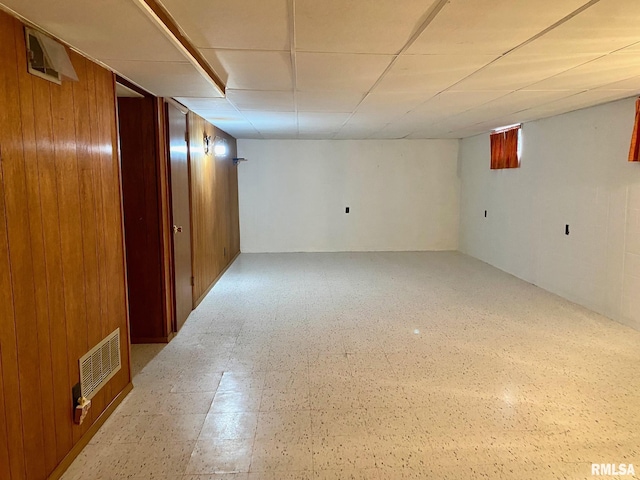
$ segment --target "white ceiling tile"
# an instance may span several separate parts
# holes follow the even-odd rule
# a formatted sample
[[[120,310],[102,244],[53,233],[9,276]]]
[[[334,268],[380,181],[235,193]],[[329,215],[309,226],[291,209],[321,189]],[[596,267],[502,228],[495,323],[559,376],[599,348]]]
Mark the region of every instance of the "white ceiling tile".
[[[395,54],[401,50],[434,2],[433,0],[404,0],[400,6],[397,0],[321,0],[296,0],[296,43],[299,51],[326,52]]]
[[[628,78],[640,75],[640,55],[614,54],[610,54],[587,63],[537,83],[531,85],[530,89],[543,90],[583,90],[595,88]]]
[[[549,54],[560,51],[566,54],[593,53],[605,54],[630,45],[640,41],[640,3],[636,0],[602,0],[586,10],[577,15],[555,29],[525,46],[522,50],[528,53],[534,53]]]
[[[262,133],[262,131],[290,131],[297,132],[297,121],[296,114],[292,112],[274,112],[252,111],[245,111],[244,114],[246,118],[251,124],[255,128]]]
[[[524,112],[531,118],[541,118],[553,115],[560,114],[624,98],[629,96],[627,92],[618,90],[608,91],[610,90],[590,90],[560,100],[555,102],[551,102],[541,106],[530,109]]]
[[[383,139],[400,139],[405,137],[411,134],[415,129],[415,125],[397,124],[394,122],[383,127],[380,131],[376,132],[376,137]]]
[[[512,92],[506,91],[474,91],[470,92],[464,91],[448,91],[440,94],[421,105],[413,111],[409,113],[409,117],[418,121],[423,120],[445,118],[453,116],[484,104],[503,96]]]
[[[438,92],[453,85],[489,63],[497,57],[493,55],[402,55],[395,63],[376,88],[376,92],[409,92],[414,93],[434,91]]]
[[[227,100],[226,98],[210,98],[188,97],[174,97],[174,99],[196,113],[199,111],[206,112],[209,114],[217,113],[224,114],[233,114],[238,112]]]
[[[201,49],[201,51],[207,60],[218,61],[228,73],[227,88],[234,89],[257,90],[280,90],[284,91],[293,89],[290,52],[274,51],[224,50]]]
[[[164,97],[182,96],[187,97],[212,97],[219,96],[218,91],[198,73],[190,63],[174,62],[150,62],[111,60],[109,66],[126,78],[137,84],[142,86],[154,95]]]
[[[624,90],[629,92],[632,94],[640,92],[640,76],[636,76],[631,78],[610,83],[597,88],[595,89],[612,90]]]
[[[237,90],[227,89],[227,99],[241,111],[248,110],[255,110],[283,112],[294,112],[294,105],[293,92],[273,91],[263,91]]]
[[[195,45],[200,48],[250,49],[261,50],[289,50],[289,19],[287,5],[287,0],[263,0],[252,2],[241,1],[201,0],[162,0],[162,2]]]
[[[279,127],[274,129],[266,128],[260,130],[260,134],[263,138],[284,139],[294,139],[298,138],[298,132],[295,128],[291,127]]]
[[[352,112],[362,100],[366,92],[358,93],[360,92],[320,91],[296,91],[296,98],[298,111],[303,112],[328,112],[345,113]]]
[[[508,94],[484,104],[473,110],[474,114],[478,116],[481,120],[497,116],[511,114],[554,101],[579,93],[579,91],[538,91],[520,90]]]
[[[500,55],[534,36],[583,5],[586,0],[472,0],[451,0],[441,11],[407,52],[418,54],[491,54]]]
[[[387,55],[328,54],[318,53],[298,53],[296,57],[297,71],[297,86],[300,91],[315,91],[319,90],[328,91],[367,92],[373,85],[391,62],[394,57]]]
[[[345,126],[337,133],[332,137],[335,139],[363,139],[374,138],[379,128],[370,127],[350,126]]]
[[[588,62],[596,58],[593,54],[567,54],[555,53],[547,55],[536,55],[522,54],[518,51],[497,60],[485,68],[472,75],[453,87],[454,90],[518,90]]]
[[[327,131],[338,131],[349,118],[351,114],[345,113],[298,113],[298,123],[300,131],[311,132],[315,129],[321,129]]]
[[[401,115],[399,114],[391,115],[384,113],[365,113],[357,112],[352,115],[346,125],[351,127],[358,126],[377,128],[381,128],[390,123]]]
[[[248,121],[228,121],[212,118],[203,117],[212,124],[228,133],[236,138],[261,138],[260,134]]]
[[[379,113],[395,117],[414,109],[429,99],[436,95],[439,91],[434,91],[422,93],[379,93],[376,91],[369,94],[363,101],[358,108],[358,113],[372,114]]]
[[[53,4],[47,1],[2,0],[2,3],[44,29],[90,56],[103,61],[114,60],[163,61],[186,61],[184,57],[142,11],[131,0],[103,0],[99,2],[72,0],[58,0]]]
[[[618,53],[623,53],[636,54],[640,53],[640,41],[629,46],[624,49],[619,51]]]

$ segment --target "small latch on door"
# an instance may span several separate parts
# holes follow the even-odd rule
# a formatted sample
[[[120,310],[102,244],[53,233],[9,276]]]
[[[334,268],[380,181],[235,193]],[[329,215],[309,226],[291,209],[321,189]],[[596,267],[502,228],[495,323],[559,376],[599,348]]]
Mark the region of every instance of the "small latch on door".
[[[182,226],[178,226],[174,225],[173,228],[173,232],[174,234],[178,233],[182,233],[183,229],[183,227]]]

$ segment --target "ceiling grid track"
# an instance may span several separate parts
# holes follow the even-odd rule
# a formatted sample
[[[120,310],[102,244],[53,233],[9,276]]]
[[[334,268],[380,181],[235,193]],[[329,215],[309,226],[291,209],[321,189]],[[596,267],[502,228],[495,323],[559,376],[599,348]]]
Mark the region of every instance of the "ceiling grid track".
[[[513,53],[559,27],[602,0],[591,0],[580,7],[537,34],[519,44],[477,70],[434,95],[433,99],[444,92],[449,91],[457,85],[488,68],[496,62],[510,54]],[[547,78],[552,78],[561,74],[608,55],[609,53],[588,61],[551,76]],[[511,94],[511,92],[503,96],[495,99],[452,116],[443,118],[452,118],[475,109]],[[414,111],[431,100],[431,98],[405,113],[405,115]],[[532,84],[526,85],[514,91],[522,90],[539,82],[535,82]],[[568,98],[584,92],[578,92],[567,97]],[[411,136],[415,131],[403,137],[404,138]],[[555,102],[553,101],[543,103],[542,105]]]
[[[391,70],[401,55],[407,51],[427,28],[442,10],[449,2],[449,0],[438,0],[427,12],[424,19],[418,27],[400,50],[395,54],[393,59],[376,81],[369,89],[342,125],[340,131],[347,124],[362,104],[371,93],[382,81]]]

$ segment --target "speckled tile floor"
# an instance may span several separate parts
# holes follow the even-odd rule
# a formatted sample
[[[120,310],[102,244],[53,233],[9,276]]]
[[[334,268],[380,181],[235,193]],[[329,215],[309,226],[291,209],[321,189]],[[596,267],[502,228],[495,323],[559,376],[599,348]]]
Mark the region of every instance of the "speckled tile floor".
[[[512,479],[603,478],[591,476],[591,463],[631,463],[640,471],[640,333],[539,289],[461,253],[401,253],[241,255],[168,346],[146,345],[133,347],[134,390],[65,474],[64,479],[211,480],[215,479],[260,480]]]

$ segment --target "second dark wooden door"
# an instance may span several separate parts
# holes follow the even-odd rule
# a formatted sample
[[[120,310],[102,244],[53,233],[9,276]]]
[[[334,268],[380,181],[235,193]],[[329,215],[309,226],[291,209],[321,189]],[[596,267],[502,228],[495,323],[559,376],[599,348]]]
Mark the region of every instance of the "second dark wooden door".
[[[191,236],[190,217],[188,147],[186,142],[187,134],[187,115],[171,104],[167,104],[168,133],[169,137],[169,153],[171,176],[171,188],[173,231],[174,270],[176,318],[175,330],[179,331],[193,308],[192,291]]]

